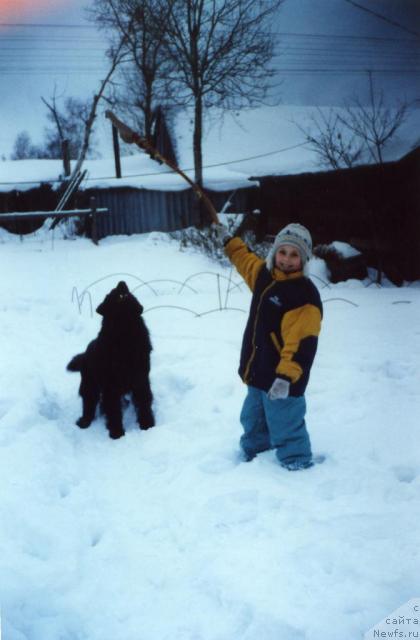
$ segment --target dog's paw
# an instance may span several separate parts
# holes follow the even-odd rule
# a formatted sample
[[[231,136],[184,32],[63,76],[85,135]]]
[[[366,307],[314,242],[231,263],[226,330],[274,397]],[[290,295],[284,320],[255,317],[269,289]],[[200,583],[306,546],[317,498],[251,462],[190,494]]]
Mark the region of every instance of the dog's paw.
[[[87,428],[90,426],[91,422],[92,421],[87,418],[82,416],[76,421],[76,425],[83,429]]]
[[[125,431],[123,430],[119,430],[121,431],[110,431],[109,433],[109,437],[114,440],[116,440],[124,436],[125,435]]]
[[[153,417],[150,417],[150,419],[144,420],[141,421],[139,425],[140,429],[142,430],[146,430],[151,428],[155,426],[155,421]]]

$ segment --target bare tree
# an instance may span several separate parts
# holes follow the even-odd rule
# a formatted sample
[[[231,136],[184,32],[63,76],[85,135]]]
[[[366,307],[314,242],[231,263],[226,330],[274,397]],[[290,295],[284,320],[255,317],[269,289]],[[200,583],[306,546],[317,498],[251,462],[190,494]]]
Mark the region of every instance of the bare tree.
[[[80,171],[88,151],[94,122],[99,102],[103,96],[109,82],[114,72],[124,59],[126,55],[125,47],[126,41],[125,36],[122,36],[116,47],[111,47],[107,54],[110,61],[110,65],[107,73],[101,82],[98,92],[93,97],[90,104],[90,108],[85,123],[82,143],[75,166],[72,172],[72,177]]]
[[[316,115],[313,113],[310,119],[311,123],[309,126],[305,127],[295,121],[294,123],[304,135],[307,142],[319,157],[322,165],[336,169],[344,167],[352,167],[362,158],[365,147],[365,141],[361,140],[354,134],[347,132],[343,127],[338,114],[335,110],[330,109],[327,115],[322,109],[318,108]]]
[[[386,102],[383,91],[375,91],[372,75],[369,71],[369,103],[365,106],[358,97],[347,105],[345,112],[337,118],[345,128],[364,142],[372,160],[378,164],[383,164],[383,150],[407,117],[409,105],[406,101],[392,107]]]
[[[107,101],[121,113],[128,116],[134,122],[138,132],[148,140],[151,140],[156,111],[158,104],[166,110],[177,101],[170,76],[174,69],[164,44],[168,11],[166,3],[159,0],[95,0],[91,14],[96,23],[108,32],[111,40],[116,36],[124,38],[127,55],[111,84],[112,89]]]
[[[69,159],[77,159],[79,153],[82,145],[85,126],[88,118],[90,107],[90,101],[71,97],[67,97],[64,101],[63,108],[59,106],[57,98],[55,94],[48,100],[41,98],[48,109],[48,118],[53,126],[47,128],[45,132],[46,138],[46,142],[43,149],[43,157],[59,159],[63,157],[64,147],[67,146]],[[92,137],[91,139],[87,153],[93,153]]]
[[[110,60],[110,66],[105,77],[101,82],[98,92],[93,97],[85,120],[82,140],[77,159],[69,178],[69,184],[78,184],[81,169],[89,148],[90,139],[99,102],[103,96],[105,90],[115,70],[124,58],[124,48],[125,40],[123,36],[116,48],[111,48],[108,52],[108,56]],[[60,202],[61,209],[63,209],[68,198],[72,193],[71,189]],[[55,218],[51,227],[52,229],[60,220],[60,218]]]
[[[32,143],[31,137],[27,131],[21,131],[16,137],[14,144],[13,149],[11,156],[11,160],[17,160],[26,159],[39,158],[41,153],[40,149]]]
[[[404,122],[408,114],[409,106],[408,102],[402,102],[392,106],[388,104],[383,91],[375,91],[371,72],[369,75],[369,100],[366,105],[357,97],[345,103],[344,108],[330,109],[328,116],[320,109],[311,118],[312,125],[308,127],[295,123],[302,132],[310,146],[320,157],[322,164],[333,168],[350,167],[363,161],[372,161],[379,164],[383,164],[383,153],[384,149]]]
[[[143,122],[139,132],[150,139],[156,104],[167,105],[192,104],[194,109],[193,151],[196,183],[201,187],[203,183],[203,162],[202,153],[203,115],[206,108],[216,105],[232,109],[251,104],[266,95],[271,78],[276,71],[268,66],[275,51],[270,20],[284,0],[94,0],[93,18],[104,28],[124,36],[131,66],[117,78],[122,85],[113,98],[124,108],[141,110]]]
[[[195,181],[202,187],[203,181],[202,139],[204,109],[216,105],[228,108],[237,108],[262,98],[266,94],[270,78],[275,72],[269,66],[274,50],[270,20],[284,0],[197,0],[164,0],[169,12],[166,39],[166,47],[177,69],[176,81],[179,85],[181,97],[193,102],[194,111],[193,151],[194,155]]]

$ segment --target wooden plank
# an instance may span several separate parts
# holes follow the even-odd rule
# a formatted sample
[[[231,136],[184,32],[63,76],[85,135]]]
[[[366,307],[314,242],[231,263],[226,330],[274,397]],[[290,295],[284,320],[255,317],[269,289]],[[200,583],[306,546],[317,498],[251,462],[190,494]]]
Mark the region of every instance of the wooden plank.
[[[62,196],[59,202],[55,208],[55,211],[61,211],[64,207],[69,199],[78,188],[82,180],[85,178],[87,172],[86,170],[82,173],[80,172],[74,176],[70,179]]]
[[[59,212],[52,211],[18,212],[5,213],[5,214],[0,213],[0,223],[7,220],[11,221],[16,220],[38,218],[48,218],[67,217],[78,216],[82,217],[93,214],[91,209],[82,209],[80,210],[75,210],[57,211]],[[95,211],[96,214],[106,214],[109,210],[106,208],[97,208]]]

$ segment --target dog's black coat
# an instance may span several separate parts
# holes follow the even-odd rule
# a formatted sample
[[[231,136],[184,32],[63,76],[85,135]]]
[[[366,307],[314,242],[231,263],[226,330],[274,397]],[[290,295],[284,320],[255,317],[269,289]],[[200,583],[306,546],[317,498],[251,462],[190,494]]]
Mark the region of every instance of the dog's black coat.
[[[147,429],[155,425],[152,407],[153,398],[149,381],[151,344],[148,330],[141,316],[143,308],[136,298],[130,292],[125,282],[121,281],[105,298],[95,311],[103,316],[102,326],[97,338],[90,342],[85,352],[74,357],[67,366],[68,371],[81,371],[81,382],[79,390],[83,403],[83,413],[76,423],[81,428],[89,427],[95,416],[96,408],[99,402],[105,417],[110,437],[116,439],[124,435],[122,420],[122,401],[126,393],[130,394],[135,407],[140,428]]]

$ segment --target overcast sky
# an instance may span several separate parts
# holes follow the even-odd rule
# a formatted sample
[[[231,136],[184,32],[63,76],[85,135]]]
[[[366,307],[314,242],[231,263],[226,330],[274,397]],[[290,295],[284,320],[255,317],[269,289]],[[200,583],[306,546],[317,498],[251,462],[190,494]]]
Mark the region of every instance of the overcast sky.
[[[355,93],[363,97],[367,91],[367,69],[373,69],[376,87],[383,88],[392,99],[418,100],[420,91],[420,0],[359,0],[355,1],[373,13],[358,8],[348,0],[284,0],[276,25],[278,52],[275,61],[281,83],[279,93],[283,104],[337,105]],[[40,142],[45,122],[45,108],[40,97],[51,97],[55,89],[57,95],[87,97],[93,94],[107,66],[103,55],[106,45],[102,37],[86,19],[85,10],[91,3],[86,0],[0,0],[0,68],[1,82],[0,113],[2,125],[0,132],[0,156],[9,156],[17,133],[26,128],[34,142]]]

